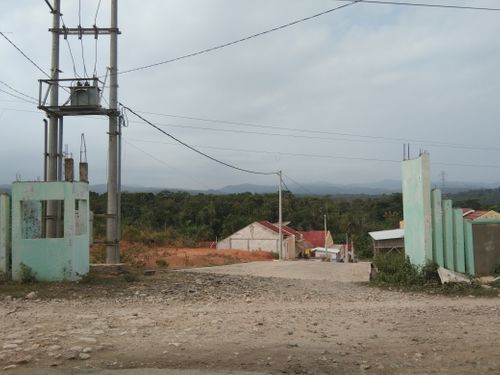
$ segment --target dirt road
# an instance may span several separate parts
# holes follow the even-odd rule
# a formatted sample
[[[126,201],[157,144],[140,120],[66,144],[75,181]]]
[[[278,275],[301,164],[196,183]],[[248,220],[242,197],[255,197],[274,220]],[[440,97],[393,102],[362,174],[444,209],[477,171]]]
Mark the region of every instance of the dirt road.
[[[167,272],[133,282],[114,283],[107,286],[100,281],[87,284],[60,286],[35,285],[21,292],[36,291],[29,298],[12,298],[16,291],[0,285],[0,365],[9,373],[37,373],[33,368],[42,368],[40,374],[76,372],[82,370],[138,368],[193,369],[197,374],[246,372],[304,374],[500,374],[500,298],[447,297],[404,293],[375,289],[358,283],[324,280],[318,275],[344,271],[326,263],[268,262],[273,265],[264,271],[258,263],[233,266],[218,267],[202,272]],[[248,276],[255,273],[276,277]]]

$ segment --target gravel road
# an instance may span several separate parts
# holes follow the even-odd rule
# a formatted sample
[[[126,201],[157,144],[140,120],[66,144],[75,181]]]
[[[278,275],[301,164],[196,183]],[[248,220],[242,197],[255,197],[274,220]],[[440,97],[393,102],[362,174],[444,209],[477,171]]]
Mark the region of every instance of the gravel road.
[[[500,298],[451,297],[407,293],[373,288],[361,283],[348,282],[347,274],[358,281],[357,271],[328,263],[306,262],[269,262],[217,267],[194,272],[164,272],[132,282],[95,281],[88,284],[56,285],[36,284],[23,291],[23,298],[12,287],[0,286],[0,370],[16,374],[43,374],[80,373],[113,374],[120,369],[172,369],[164,373],[181,374],[190,369],[197,374],[232,373],[291,374],[500,374]]]

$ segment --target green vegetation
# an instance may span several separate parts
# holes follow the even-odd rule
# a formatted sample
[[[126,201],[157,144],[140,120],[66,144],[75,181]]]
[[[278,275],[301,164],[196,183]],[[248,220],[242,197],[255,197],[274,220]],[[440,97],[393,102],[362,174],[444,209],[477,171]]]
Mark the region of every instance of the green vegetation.
[[[437,271],[438,267],[435,263],[429,263],[422,267],[419,267],[411,264],[408,258],[401,255],[389,254],[379,256],[374,259],[374,265],[376,269],[375,275],[372,281],[373,285],[385,288],[393,288],[405,291],[424,292],[434,294],[459,295],[468,295],[490,297],[496,297],[500,292],[500,284],[491,283],[485,287],[475,280],[470,283],[451,283],[442,285]]]
[[[277,194],[257,194],[247,193],[227,195],[191,194],[180,192],[166,192],[154,193],[122,193],[122,239],[132,241],[169,246],[192,246],[196,242],[223,238],[254,221],[265,220],[278,222],[278,201]],[[354,241],[356,249],[361,257],[371,257],[372,247],[368,234],[369,231],[397,228],[402,217],[402,204],[401,193],[376,197],[350,198],[335,198],[328,196],[297,196],[285,191],[283,197],[283,216],[285,220],[290,221],[293,228],[302,231],[323,229],[323,215],[328,214],[328,227],[336,243],[343,243],[347,232]],[[106,212],[106,194],[91,193],[91,210],[96,213]],[[105,220],[95,219],[95,236],[103,236],[105,232]]]
[[[37,281],[36,278],[35,274],[32,269],[32,268],[28,266],[23,263],[20,263],[20,279],[22,283],[33,283]]]
[[[493,210],[498,211],[500,208],[500,187],[495,189],[482,189],[472,190],[464,192],[452,194],[451,193],[450,198],[454,201],[457,206],[471,208],[477,210]]]
[[[410,286],[432,284],[437,284],[440,282],[437,272],[437,265],[430,263],[423,267],[419,267],[411,264],[409,258],[398,254],[389,254],[385,255],[381,255],[375,258],[373,263],[376,269],[376,275],[373,281],[378,284],[382,284],[402,286]]]

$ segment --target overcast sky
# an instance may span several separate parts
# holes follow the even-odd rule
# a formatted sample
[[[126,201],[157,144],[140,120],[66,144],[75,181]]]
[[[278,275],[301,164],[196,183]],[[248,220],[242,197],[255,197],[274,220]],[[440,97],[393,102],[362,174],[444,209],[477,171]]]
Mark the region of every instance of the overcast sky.
[[[357,4],[300,24],[213,52],[168,64],[119,76],[119,100],[138,111],[238,122],[234,124],[193,120],[141,113],[180,139],[221,160],[244,168],[262,171],[280,170],[298,182],[358,183],[400,178],[403,138],[410,144],[414,156],[422,149],[430,151],[434,181],[444,170],[449,181],[500,182],[500,41],[500,12],[469,11],[366,4]],[[119,71],[173,58],[240,38],[341,5],[336,0],[261,0],[245,1],[223,0],[121,0],[119,6]],[[207,189],[242,183],[275,184],[276,177],[254,176],[223,167],[186,149],[129,114],[130,126],[124,130],[123,183],[147,186]],[[0,183],[12,182],[18,173],[25,180],[42,177],[43,115],[35,106],[0,92]],[[0,14],[0,30],[47,72],[50,65],[51,15],[45,1],[17,0]],[[81,133],[85,133],[91,184],[106,182],[107,122],[105,118],[65,118],[64,140],[78,163]],[[44,77],[4,39],[0,37],[0,80],[33,97],[38,97],[38,79]],[[68,27],[78,26],[78,0],[62,0],[63,19]],[[102,36],[98,42],[97,73],[103,76],[109,59],[109,38]],[[82,0],[82,27],[92,27],[98,0]],[[94,38],[86,37],[83,48],[88,74],[92,74],[95,59]],[[67,43],[61,38],[61,67],[64,77],[74,76]],[[68,37],[79,75],[83,75],[82,50],[78,37]],[[496,0],[442,0],[438,3],[496,7],[500,5]],[[97,20],[98,26],[109,27],[109,0],[103,0]],[[477,167],[452,166],[445,164],[473,164]],[[289,180],[289,188],[301,190]],[[1,84],[0,89],[13,92]],[[364,135],[359,137],[338,134]]]

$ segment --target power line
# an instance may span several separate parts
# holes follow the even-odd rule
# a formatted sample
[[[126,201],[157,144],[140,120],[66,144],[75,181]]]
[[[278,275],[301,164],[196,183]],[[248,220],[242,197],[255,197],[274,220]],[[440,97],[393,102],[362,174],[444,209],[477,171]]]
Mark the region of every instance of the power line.
[[[35,102],[34,102],[21,96],[11,93],[5,90],[0,88],[0,92],[2,92],[10,96],[28,103],[36,105],[39,103]]]
[[[72,63],[73,72],[75,76],[75,77],[79,77],[78,73],[77,72],[75,61],[71,46],[69,42],[68,38],[65,37],[66,44],[68,48],[70,56]],[[60,17],[62,24],[63,30],[65,30],[67,28],[63,18],[63,16],[60,12]]]
[[[424,146],[429,146],[443,148],[454,148],[487,151],[500,151],[500,148],[492,146],[486,146],[458,144],[442,142],[435,142],[427,140],[390,137],[364,135],[352,133],[337,132],[291,128],[278,126],[271,126],[245,123],[203,119],[184,116],[166,115],[164,116],[178,117],[182,118],[227,124],[260,128],[264,128],[298,132],[310,134],[310,132],[319,136],[306,135],[288,134],[229,129],[224,129],[209,127],[204,127],[189,125],[185,125],[165,123],[155,123],[159,126],[164,127],[172,127],[188,129],[194,129],[208,131],[212,131],[241,134],[274,136],[285,137],[304,139],[335,140],[348,142],[367,143],[374,143],[399,144],[402,142],[414,142]],[[333,135],[347,137],[365,138],[364,140],[358,139],[332,138],[319,135]],[[158,114],[153,112],[143,112],[141,113]]]
[[[362,157],[355,157],[339,155],[311,154],[305,153],[297,153],[287,152],[250,149],[244,149],[199,145],[195,145],[196,147],[201,148],[226,151],[254,153],[262,154],[288,156],[301,157],[328,159],[339,159],[344,160],[367,161],[378,162],[397,163],[401,163],[401,160],[391,159],[366,158]],[[500,166],[476,164],[455,163],[441,162],[433,162],[432,164],[456,167],[489,168],[500,169]],[[166,143],[159,141],[154,141],[135,139],[133,141],[140,142],[166,144],[173,145],[170,143]]]
[[[189,177],[190,178],[194,181],[208,189],[212,189],[210,187],[201,181],[189,175],[167,163],[163,160],[158,158],[144,150],[131,143],[124,139],[123,140],[124,142],[135,149],[148,156],[154,160],[174,170],[179,173]]]
[[[167,60],[162,61],[118,72],[115,74],[124,74],[146,69],[158,66],[189,58],[214,51],[240,43],[277,31],[296,25],[333,12],[345,8],[361,1],[362,0],[351,0],[351,2],[325,11],[284,24],[276,27],[229,42],[191,53]]]
[[[83,39],[81,35],[79,35],[81,50],[81,54],[84,72],[84,77],[87,78],[88,76],[87,70],[86,68],[86,64],[84,50]],[[79,0],[78,3],[78,15],[79,23],[78,28],[81,28],[81,0]]]
[[[94,22],[94,26],[96,26],[97,22],[97,20],[101,4],[101,1],[103,0],[99,0],[97,6],[96,12],[95,13]]]
[[[287,191],[292,192],[292,191],[287,185],[283,179],[281,179],[281,182],[284,186],[286,190]]]
[[[98,38],[96,34],[95,41],[95,48],[94,46],[95,52],[94,50],[95,55],[93,71],[93,75],[96,76],[97,76],[97,72],[98,52]],[[94,28],[97,28],[97,21],[100,8],[101,4],[101,0],[99,0],[97,6],[94,19]]]
[[[120,103],[121,106],[152,127],[171,138],[182,145],[203,156],[211,160],[230,168],[244,172],[257,175],[275,175],[277,172],[264,172],[251,170],[242,168],[232,165],[220,160],[213,157],[189,145],[170,134],[166,132],[162,129],[140,115],[136,112],[130,108]]]
[[[289,176],[285,174],[282,175],[285,177],[301,188],[304,192],[312,194],[315,194],[312,191],[306,188],[301,184],[299,183],[295,180]]]
[[[13,91],[25,97],[33,100],[36,102],[39,100],[35,98],[16,89],[10,85],[5,82],[1,80],[0,79],[0,84],[2,84]]]
[[[360,3],[376,4],[387,5],[399,5],[404,6],[423,7],[434,8],[455,9],[466,10],[489,11],[500,11],[500,8],[483,7],[471,6],[451,5],[447,4],[431,4],[427,3],[407,2],[390,1],[382,0],[359,0]],[[342,2],[349,2],[353,0],[335,0]]]
[[[47,77],[50,78],[49,74],[48,74],[36,63],[25,53],[11,40],[2,32],[0,32],[0,35],[5,39],[24,57],[34,66]]]

